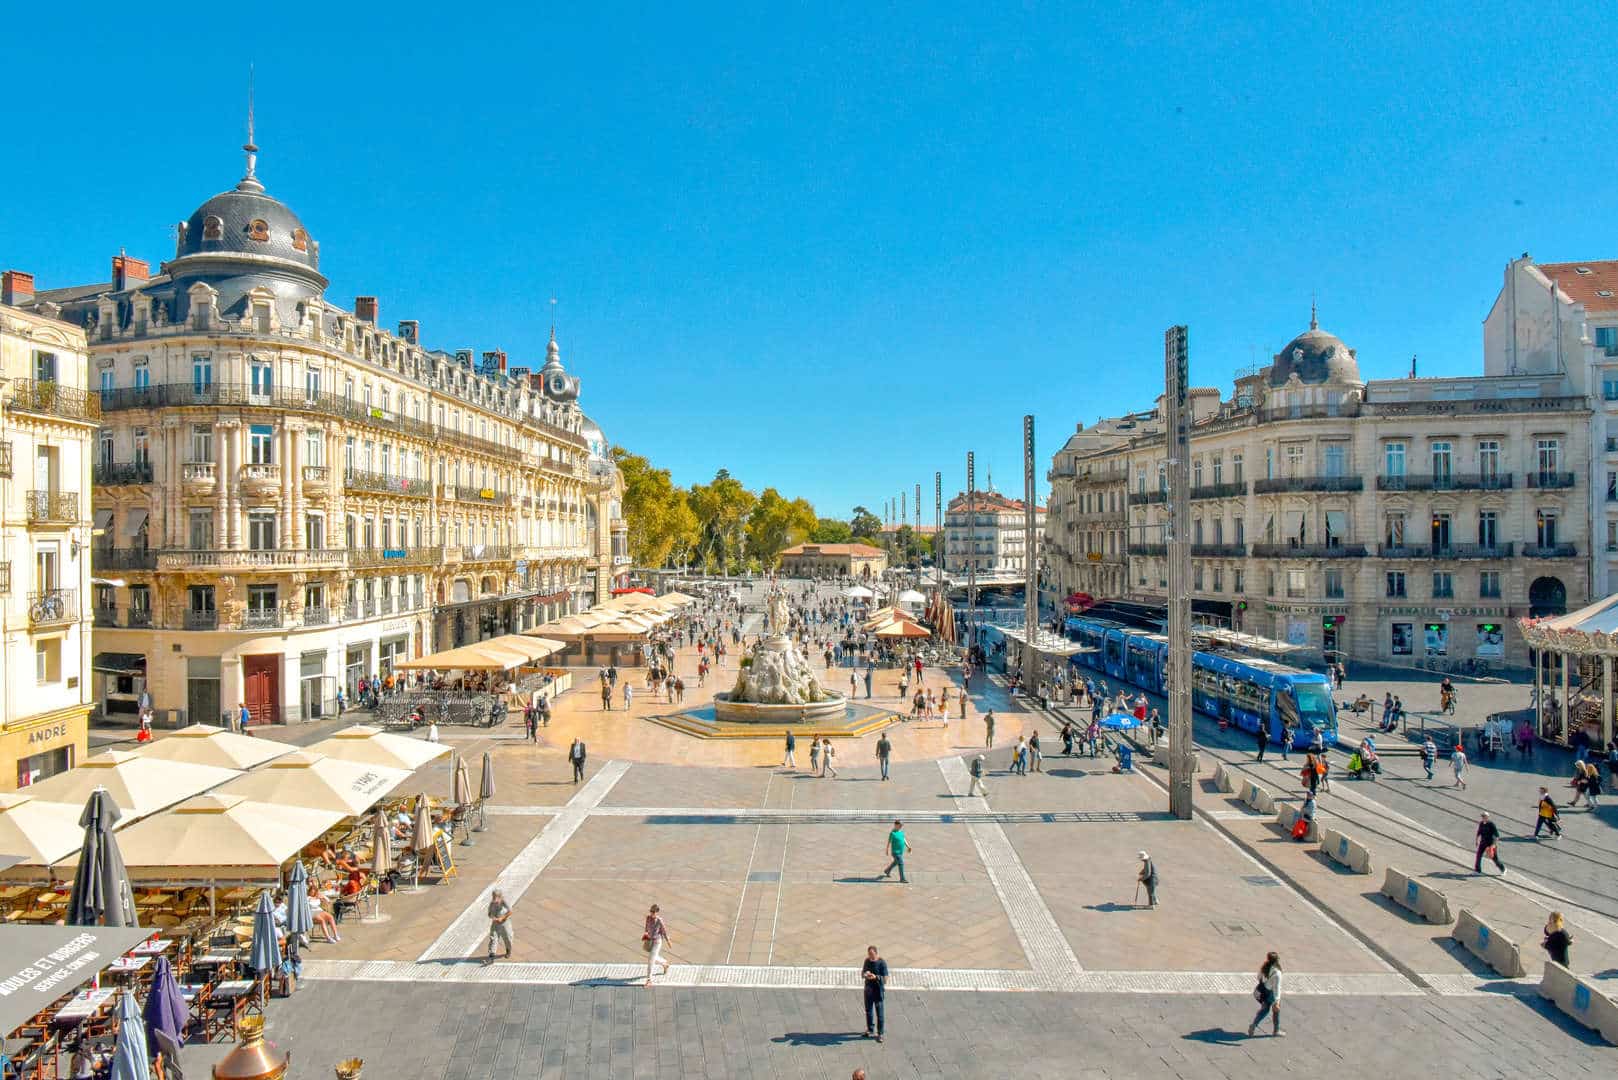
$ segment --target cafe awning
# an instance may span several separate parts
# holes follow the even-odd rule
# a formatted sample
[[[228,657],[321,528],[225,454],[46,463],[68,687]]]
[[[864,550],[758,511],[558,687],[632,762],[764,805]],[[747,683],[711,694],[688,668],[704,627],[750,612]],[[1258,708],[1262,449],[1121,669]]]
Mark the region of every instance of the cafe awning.
[[[339,759],[317,752],[301,750],[280,758],[221,787],[217,793],[240,796],[257,802],[337,811],[349,816],[358,816],[394,790],[411,775],[408,770]]]
[[[450,746],[385,732],[373,726],[355,725],[310,746],[307,750],[342,760],[406,770],[412,772],[424,765],[451,752]]]
[[[118,843],[132,881],[278,881],[282,866],[348,815],[341,811],[264,803],[220,792],[193,797],[168,810],[129,827],[118,834]]]
[[[34,798],[29,788],[18,792],[0,793],[0,850],[22,856],[22,863],[31,866],[47,866],[71,857],[81,849],[85,830],[78,824],[83,806]]]
[[[94,535],[103,535],[112,522],[114,511],[107,509],[97,509],[94,514],[93,523]]]
[[[32,784],[28,790],[34,798],[82,807],[97,787],[106,788],[127,819],[144,817],[235,778],[239,773],[235,769],[150,757],[128,751],[106,751],[88,758],[76,767]]]
[[[29,925],[0,925],[0,1036],[9,1037],[43,1009],[73,991],[151,935],[152,930],[132,927]]]
[[[202,724],[194,724],[157,739],[136,752],[146,757],[240,770],[250,769],[296,750],[296,746],[267,739],[238,734],[217,726]]]
[[[396,663],[394,669],[419,670],[502,671],[533,663],[555,652],[554,643],[536,645],[540,638],[522,635],[504,635],[499,637],[428,655],[415,660]]]
[[[131,511],[126,523],[127,535],[132,539],[138,537],[146,525],[150,512],[144,508],[136,508]]]
[[[147,660],[144,654],[138,653],[110,652],[101,652],[94,655],[92,663],[92,670],[99,673],[112,674],[143,674],[146,668]]]
[[[881,638],[923,638],[932,636],[929,631],[915,623],[902,619],[898,619],[873,631],[874,636]]]

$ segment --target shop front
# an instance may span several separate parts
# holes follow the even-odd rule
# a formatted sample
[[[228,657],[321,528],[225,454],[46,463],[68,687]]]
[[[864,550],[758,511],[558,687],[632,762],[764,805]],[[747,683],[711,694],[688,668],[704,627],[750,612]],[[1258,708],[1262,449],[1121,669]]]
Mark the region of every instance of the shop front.
[[[1383,606],[1378,615],[1378,658],[1396,663],[1444,667],[1451,664],[1470,662],[1487,667],[1526,666],[1526,650],[1519,635],[1509,629],[1509,608],[1503,605],[1460,606],[1443,608],[1419,605]]]
[[[6,778],[7,790],[26,787],[38,781],[70,769],[82,759],[86,752],[89,705],[75,705],[34,716],[9,724],[0,736],[0,755],[16,762],[16,769]]]

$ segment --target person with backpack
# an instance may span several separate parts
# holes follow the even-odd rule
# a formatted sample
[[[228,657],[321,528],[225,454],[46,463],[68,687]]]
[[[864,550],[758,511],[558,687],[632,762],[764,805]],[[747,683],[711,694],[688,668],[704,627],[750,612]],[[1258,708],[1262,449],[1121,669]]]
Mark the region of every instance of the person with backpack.
[[[1140,886],[1144,886],[1147,892],[1148,906],[1153,909],[1157,906],[1156,891],[1159,879],[1154,862],[1147,851],[1142,850],[1138,854],[1141,864],[1137,877],[1138,882],[1137,899]]]
[[[1570,963],[1569,951],[1573,938],[1566,928],[1563,915],[1558,911],[1552,911],[1549,916],[1544,928],[1544,937],[1541,945],[1546,951],[1550,960],[1566,968]]]
[[[1435,743],[1430,736],[1425,739],[1421,749],[1421,761],[1426,774],[1426,779],[1431,782],[1434,778],[1434,772],[1436,761],[1437,749]]]
[[[1280,1029],[1280,1000],[1282,971],[1278,952],[1270,951],[1258,974],[1258,982],[1254,989],[1254,997],[1261,1006],[1247,1030],[1248,1037],[1253,1037],[1258,1026],[1268,1014],[1272,1018],[1272,1037],[1285,1037],[1285,1032]]]
[[[1485,855],[1491,858],[1502,874],[1506,871],[1498,854],[1499,829],[1492,821],[1488,812],[1482,812],[1476,832],[1477,843],[1474,868],[1474,873],[1482,874],[1481,864]]]
[[[971,783],[969,788],[968,797],[977,796],[986,797],[987,792],[984,784],[985,760],[982,754],[975,756],[970,766]]]
[[[1539,797],[1534,837],[1538,838],[1542,828],[1548,828],[1552,838],[1560,839],[1562,834],[1557,807],[1549,793],[1548,788],[1541,786],[1539,790]]]

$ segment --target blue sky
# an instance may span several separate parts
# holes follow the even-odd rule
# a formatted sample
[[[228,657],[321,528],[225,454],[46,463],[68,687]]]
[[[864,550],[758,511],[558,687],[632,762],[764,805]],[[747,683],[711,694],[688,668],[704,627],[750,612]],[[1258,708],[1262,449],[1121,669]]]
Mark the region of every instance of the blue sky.
[[[376,7],[320,14],[251,6],[108,10],[30,24],[31,48],[6,58],[14,109],[0,221],[0,263],[34,272],[43,288],[101,278],[119,247],[156,262],[172,253],[171,224],[239,176],[247,62],[256,63],[261,177],[318,238],[333,300],[378,294],[385,324],[417,317],[431,347],[506,348],[515,362],[541,362],[554,296],[565,362],[583,378],[586,406],[611,436],[693,483],[726,466],[747,483],[809,496],[826,515],[881,502],[943,470],[946,492],[962,487],[968,448],[1003,488],[1019,489],[1021,415],[1035,413],[1043,461],[1079,422],[1150,403],[1160,382],[1162,329],[1190,324],[1194,383],[1228,388],[1233,370],[1267,358],[1306,325],[1313,292],[1323,325],[1357,348],[1366,376],[1402,375],[1416,353],[1423,375],[1479,370],[1481,324],[1508,258],[1527,250],[1543,261],[1618,256],[1612,241],[1615,5],[1361,4],[1127,5],[791,5],[740,9],[590,5],[592,10]]]

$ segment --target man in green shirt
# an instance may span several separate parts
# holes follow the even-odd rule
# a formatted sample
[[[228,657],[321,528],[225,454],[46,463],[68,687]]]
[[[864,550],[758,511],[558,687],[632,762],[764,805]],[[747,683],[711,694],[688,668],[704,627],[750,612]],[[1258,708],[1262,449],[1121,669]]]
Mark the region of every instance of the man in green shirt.
[[[895,820],[893,827],[887,839],[887,848],[891,855],[891,862],[882,874],[884,878],[891,877],[892,870],[898,869],[901,883],[907,883],[905,864],[905,857],[909,848],[901,820]]]

